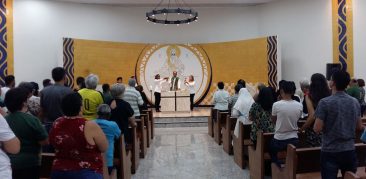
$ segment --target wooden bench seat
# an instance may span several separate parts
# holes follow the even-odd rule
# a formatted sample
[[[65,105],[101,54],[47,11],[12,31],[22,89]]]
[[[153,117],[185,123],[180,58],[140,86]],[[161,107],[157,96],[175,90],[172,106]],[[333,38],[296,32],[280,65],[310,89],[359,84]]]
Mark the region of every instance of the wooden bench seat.
[[[225,152],[231,155],[232,153],[233,155],[233,146],[232,142],[233,140],[232,133],[234,130],[237,119],[235,118],[233,118],[228,115],[225,119],[225,124],[222,129],[222,134],[223,148]]]
[[[276,164],[272,164],[272,179],[281,179],[285,178],[289,179],[302,178],[321,178],[321,174],[320,157],[321,149],[320,147],[306,148],[297,148],[291,144],[287,146],[286,162],[283,168],[279,168]],[[356,149],[358,161],[358,166],[365,166],[366,148],[366,144],[356,144]]]
[[[265,174],[265,161],[270,161],[269,149],[270,143],[274,135],[274,133],[263,133],[262,131],[258,131],[257,134],[257,141],[256,145],[249,145],[248,148],[249,159],[250,177],[252,179],[263,179]],[[279,152],[278,155],[278,159],[284,159],[286,156],[286,152]]]
[[[137,135],[140,140],[140,158],[145,158],[147,151],[147,127],[145,125],[145,117],[143,116],[139,119],[135,119],[135,121],[137,124]]]
[[[213,126],[214,122],[213,122],[217,115],[217,110],[212,108],[211,107],[210,116],[208,118],[208,135],[212,137],[214,137],[214,133]]]
[[[249,156],[248,155],[248,146],[253,144],[250,138],[251,124],[244,124],[240,122],[239,125],[239,135],[237,138],[232,132],[233,144],[234,160],[237,165],[241,168],[243,169],[247,167],[248,160],[245,160],[245,155]]]
[[[141,115],[142,116],[145,118],[144,123],[145,121],[145,126],[147,126],[147,147],[149,148],[152,141],[152,119],[150,117],[149,110],[142,110]],[[151,109],[150,110],[151,112]]]
[[[137,132],[136,127],[131,127],[130,125],[129,130],[131,134],[131,139],[128,140],[132,142],[127,145],[127,150],[131,152],[131,172],[133,175],[136,171],[139,165],[140,151],[140,141],[138,137],[137,136]]]
[[[130,179],[131,177],[131,163],[132,165],[131,158],[131,152],[126,150],[124,136],[122,134],[115,146],[114,158],[113,163],[115,167],[116,165],[117,171],[117,178],[120,179]]]
[[[227,121],[222,119],[226,119],[226,117],[227,117],[229,113],[226,111],[217,111],[217,118],[218,119],[214,120],[213,130],[214,128],[214,138],[215,142],[219,145],[221,145],[222,141],[222,127],[226,124],[223,122]]]
[[[53,153],[41,153],[41,161],[40,174],[40,178],[50,178],[51,174],[52,167],[54,158],[55,158],[55,154]]]

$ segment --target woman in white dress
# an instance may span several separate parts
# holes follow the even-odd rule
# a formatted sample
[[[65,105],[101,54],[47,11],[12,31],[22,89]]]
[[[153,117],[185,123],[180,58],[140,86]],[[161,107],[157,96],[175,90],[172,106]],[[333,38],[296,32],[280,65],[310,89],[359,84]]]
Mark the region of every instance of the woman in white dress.
[[[195,83],[193,75],[190,75],[187,81],[187,79],[186,79],[184,84],[188,87],[190,94],[190,108],[192,112],[193,110],[194,104],[195,88],[194,89]]]
[[[239,92],[239,96],[237,101],[234,106],[232,110],[232,116],[238,118],[234,131],[234,135],[237,136],[238,136],[239,132],[239,122],[241,122],[244,124],[251,124],[251,122],[249,119],[249,112],[252,105],[255,102],[252,96],[246,88],[242,88]]]

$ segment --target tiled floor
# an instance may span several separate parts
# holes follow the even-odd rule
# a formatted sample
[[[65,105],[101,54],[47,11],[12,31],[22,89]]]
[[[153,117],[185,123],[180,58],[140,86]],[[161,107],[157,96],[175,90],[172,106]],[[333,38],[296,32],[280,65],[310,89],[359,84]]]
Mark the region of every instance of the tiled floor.
[[[232,156],[227,155],[223,150],[221,145],[219,147],[207,133],[207,127],[202,128],[198,127],[189,128],[160,128],[156,129],[156,135],[152,145],[149,149],[145,159],[140,160],[140,165],[136,174],[131,178],[136,179],[216,179],[242,179],[249,178],[249,171],[240,169],[234,162]]]

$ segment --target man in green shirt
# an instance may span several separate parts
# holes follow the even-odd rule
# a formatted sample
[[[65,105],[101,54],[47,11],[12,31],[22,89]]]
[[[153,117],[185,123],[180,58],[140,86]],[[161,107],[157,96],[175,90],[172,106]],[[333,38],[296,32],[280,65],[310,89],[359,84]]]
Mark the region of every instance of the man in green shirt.
[[[356,98],[359,102],[361,97],[361,92],[360,90],[356,79],[352,79],[349,85],[349,87],[346,91],[347,94],[355,98]]]
[[[13,178],[26,178],[28,179],[39,178],[39,170],[41,163],[41,159],[40,155],[41,151],[41,145],[48,144],[48,135],[45,129],[42,125],[39,119],[31,115],[26,113],[27,109],[26,103],[30,92],[26,89],[17,87],[19,88],[10,89],[7,93],[5,97],[5,102],[6,106],[11,113],[5,117],[10,127],[14,133],[19,139],[21,143],[21,148],[19,154],[9,154],[10,159],[13,172]]]

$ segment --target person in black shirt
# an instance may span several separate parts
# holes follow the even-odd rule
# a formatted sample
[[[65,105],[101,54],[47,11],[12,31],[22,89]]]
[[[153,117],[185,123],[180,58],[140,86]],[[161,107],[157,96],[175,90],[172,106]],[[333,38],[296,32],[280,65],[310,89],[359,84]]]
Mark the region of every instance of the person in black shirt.
[[[146,95],[143,90],[143,87],[141,85],[137,85],[139,86],[136,86],[136,90],[140,92],[140,94],[144,102],[142,106],[140,106],[140,110],[147,110],[148,108],[149,101],[148,100]]]
[[[124,134],[126,142],[130,144],[132,140],[131,136],[132,136],[128,129],[130,123],[132,126],[136,126],[136,122],[131,117],[133,116],[134,112],[130,104],[122,99],[125,91],[125,88],[123,84],[118,84],[118,83],[111,86],[110,92],[113,98],[113,99],[109,104],[112,110],[111,111],[111,115],[110,120],[116,122],[120,129],[122,134]]]

